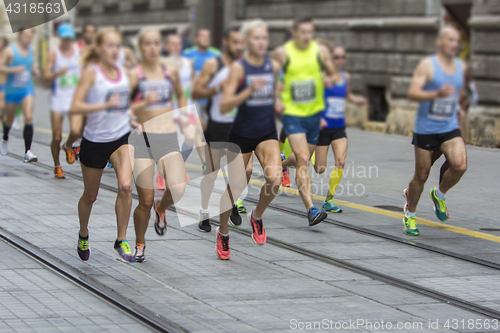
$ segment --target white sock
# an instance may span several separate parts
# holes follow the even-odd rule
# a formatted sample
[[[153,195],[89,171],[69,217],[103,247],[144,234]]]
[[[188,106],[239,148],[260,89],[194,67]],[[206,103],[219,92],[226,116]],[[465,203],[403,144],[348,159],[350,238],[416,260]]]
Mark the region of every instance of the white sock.
[[[440,200],[444,200],[445,198],[445,194],[441,192],[439,187],[437,187],[436,191],[436,195]]]
[[[219,234],[224,237],[226,237],[230,235],[228,234],[224,234],[220,232],[220,231],[219,229]]]
[[[210,212],[209,208],[208,210],[207,208],[206,210],[201,207],[200,208],[200,213],[205,214],[209,214]]]
[[[408,217],[416,217],[416,212],[413,213],[408,211],[406,213],[407,218]]]

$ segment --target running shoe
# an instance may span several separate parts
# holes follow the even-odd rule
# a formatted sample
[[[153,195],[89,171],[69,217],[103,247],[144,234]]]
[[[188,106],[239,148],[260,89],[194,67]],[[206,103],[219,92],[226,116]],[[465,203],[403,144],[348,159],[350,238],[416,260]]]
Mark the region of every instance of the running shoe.
[[[116,241],[114,246],[114,250],[123,262],[134,262],[135,260],[134,256],[131,251],[129,244],[127,240],[122,240],[124,241]]]
[[[154,207],[155,215],[155,222],[154,226],[156,233],[160,236],[164,236],[167,228],[167,222],[166,215],[165,211],[164,211],[160,213],[157,208],[157,207],[160,202],[160,200],[159,200],[155,203]]]
[[[267,237],[265,230],[263,226],[263,222],[262,219],[255,219],[253,216],[253,212],[247,217],[248,221],[252,228],[252,238],[254,242],[258,245],[263,245],[266,243]]]
[[[156,188],[159,190],[165,190],[166,188],[165,181],[157,172],[156,175]]]
[[[327,213],[324,211],[320,211],[314,206],[310,208],[308,212],[308,216],[309,226],[313,226],[318,224],[321,222],[327,217]]]
[[[200,221],[198,225],[199,230],[202,232],[207,232],[207,233],[211,231],[211,226],[209,218],[209,213],[204,213],[200,211]]]
[[[216,241],[216,252],[218,256],[221,260],[229,260],[230,258],[229,237],[230,239],[229,235],[226,236],[222,236],[219,232],[220,228],[218,226],[215,230],[217,240]]]
[[[436,194],[436,192],[437,188],[433,188],[430,192],[430,196],[434,204],[434,210],[436,215],[438,219],[444,222],[445,221],[449,219],[449,216],[448,211],[446,205],[446,201],[445,203],[446,198],[442,199],[439,199]]]
[[[110,169],[113,168],[113,165],[109,160],[106,167]]]
[[[66,160],[69,165],[70,163],[70,165],[75,163],[75,155],[73,154],[73,150],[72,148],[68,148],[67,149],[66,144],[65,142],[62,146],[62,148],[64,151],[66,156]]]
[[[77,251],[78,254],[80,259],[83,261],[88,261],[90,257],[91,251],[89,246],[88,245],[88,236],[87,239],[83,239],[83,238],[79,236],[78,240]]]
[[[322,207],[323,210],[327,212],[340,213],[344,212],[343,211],[343,210],[334,204],[332,200],[328,200],[330,201],[324,201]]]
[[[4,156],[8,154],[8,141],[3,140],[1,145],[0,146],[0,154]]]
[[[145,248],[146,248],[145,244],[138,244],[135,246],[134,259],[135,257],[135,262],[142,263],[146,262],[145,253]]]
[[[232,211],[231,212],[230,219],[229,221],[231,225],[236,226],[241,226],[242,222],[241,216],[240,216],[237,205],[233,205]]]
[[[410,217],[405,214],[404,219],[403,217],[404,229],[405,234],[412,236],[418,236],[419,234],[418,226],[417,225],[416,221],[416,217]]]
[[[72,153],[75,158],[75,160],[79,160],[80,152],[80,146],[77,146],[73,145],[72,148]]]
[[[408,210],[409,204],[409,190],[407,187],[403,192],[403,197],[404,197],[406,201],[405,200],[405,204],[403,208],[404,213],[406,214]]]
[[[283,172],[282,177],[282,186],[285,187],[290,187],[291,185],[290,177],[290,173],[289,169],[285,169]]]
[[[54,168],[54,172],[55,178],[60,179],[65,179],[65,176],[62,170],[62,167],[59,166]]]
[[[25,155],[24,158],[24,163],[28,163],[37,162],[38,160],[37,156],[34,155],[31,151],[32,150],[28,150]]]
[[[206,163],[203,163],[202,165],[202,169],[203,173],[205,173],[207,166],[206,168]]]
[[[237,204],[238,212],[241,214],[247,213],[247,211],[243,204],[242,200],[239,198],[238,197]]]
[[[190,177],[186,172],[186,183],[189,183],[190,181]]]

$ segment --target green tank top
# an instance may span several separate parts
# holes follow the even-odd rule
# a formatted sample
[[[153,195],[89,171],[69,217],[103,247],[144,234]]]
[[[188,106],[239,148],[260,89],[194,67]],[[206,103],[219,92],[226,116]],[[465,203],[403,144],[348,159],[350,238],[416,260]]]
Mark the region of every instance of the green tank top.
[[[293,40],[284,44],[285,52],[284,79],[284,89],[282,93],[282,99],[285,109],[283,114],[285,115],[305,118],[315,115],[325,109],[324,96],[324,86],[322,74],[322,69],[319,45],[313,40],[307,50],[298,50],[295,46]]]

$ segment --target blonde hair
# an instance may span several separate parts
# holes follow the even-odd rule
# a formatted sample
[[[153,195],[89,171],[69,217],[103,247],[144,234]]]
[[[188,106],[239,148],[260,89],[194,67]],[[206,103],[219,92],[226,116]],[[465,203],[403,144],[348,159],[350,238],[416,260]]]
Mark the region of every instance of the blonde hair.
[[[96,46],[101,46],[104,41],[105,36],[108,34],[113,33],[119,35],[117,36],[121,36],[119,32],[115,29],[111,28],[107,29],[104,29],[99,31],[97,34],[93,45],[87,48],[82,56],[81,61],[82,65],[85,66],[98,61],[99,59],[99,54],[98,54]]]
[[[263,28],[268,29],[268,27],[267,23],[260,19],[256,19],[254,20],[248,21],[243,24],[240,30],[240,33],[246,38],[248,38],[251,32],[256,28]]]
[[[137,36],[137,45],[140,45],[145,34],[149,32],[153,32],[157,33],[160,37],[160,41],[161,39],[161,33],[156,29],[149,27],[143,27],[139,32]]]

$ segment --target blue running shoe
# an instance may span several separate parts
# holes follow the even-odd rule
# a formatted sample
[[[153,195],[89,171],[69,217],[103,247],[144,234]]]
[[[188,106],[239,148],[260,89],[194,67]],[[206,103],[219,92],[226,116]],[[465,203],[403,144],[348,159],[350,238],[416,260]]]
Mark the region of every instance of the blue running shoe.
[[[311,207],[308,213],[309,226],[313,226],[318,224],[324,220],[327,216],[327,213],[324,211],[320,211],[314,206],[312,207]]]
[[[340,213],[344,212],[343,211],[343,210],[334,204],[332,200],[328,201],[324,201],[322,207],[323,210],[327,212]]]
[[[284,153],[281,153],[281,161],[284,161],[286,158]]]

